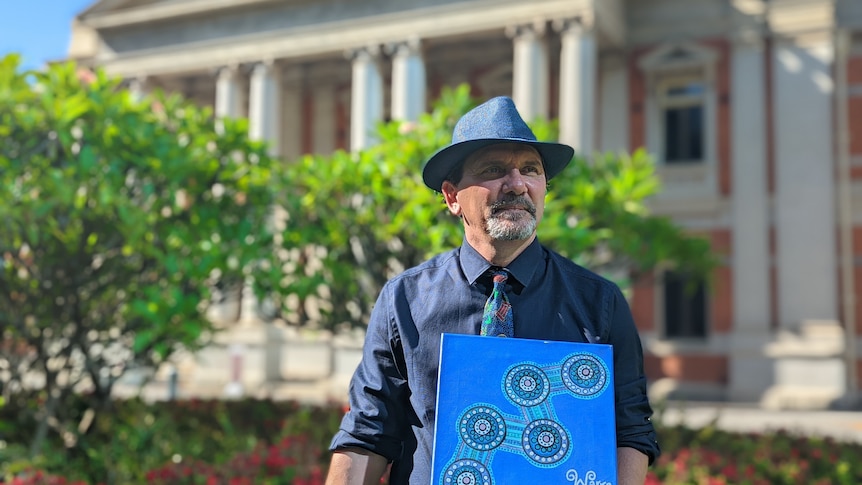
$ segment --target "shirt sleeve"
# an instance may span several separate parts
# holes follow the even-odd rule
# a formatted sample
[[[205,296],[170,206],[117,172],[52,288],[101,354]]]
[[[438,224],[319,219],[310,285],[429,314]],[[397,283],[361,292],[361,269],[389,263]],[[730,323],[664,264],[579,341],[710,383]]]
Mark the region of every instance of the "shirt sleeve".
[[[646,378],[643,365],[643,352],[640,339],[627,302],[618,288],[614,287],[613,295],[610,303],[610,317],[609,342],[613,347],[616,411],[617,446],[634,448],[646,454],[651,464],[659,456],[660,451],[654,427],[651,421],[652,410],[647,397]]]
[[[363,349],[363,356],[351,380],[349,388],[349,409],[343,418],[339,428],[330,445],[330,450],[354,447],[366,449],[393,461],[401,457],[404,444],[403,429],[410,429],[406,413],[409,395],[401,343],[392,320],[392,310],[388,287],[384,287],[372,311]]]

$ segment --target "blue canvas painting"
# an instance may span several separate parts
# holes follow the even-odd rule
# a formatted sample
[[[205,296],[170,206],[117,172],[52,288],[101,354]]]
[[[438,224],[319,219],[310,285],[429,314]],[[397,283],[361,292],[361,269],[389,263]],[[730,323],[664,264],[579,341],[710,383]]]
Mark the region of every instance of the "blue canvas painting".
[[[612,347],[607,345],[449,334],[443,334],[441,343],[432,485],[488,485],[541,484],[616,485],[616,449]]]

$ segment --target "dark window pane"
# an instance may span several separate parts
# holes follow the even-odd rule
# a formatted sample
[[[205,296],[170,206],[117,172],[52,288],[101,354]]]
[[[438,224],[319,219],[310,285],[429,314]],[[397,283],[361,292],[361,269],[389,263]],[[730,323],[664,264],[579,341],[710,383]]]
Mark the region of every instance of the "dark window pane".
[[[703,111],[702,106],[695,106],[687,109],[688,122],[685,136],[688,141],[688,149],[687,158],[690,160],[702,160],[703,156]]]
[[[706,302],[705,287],[702,282],[695,282],[684,274],[669,272],[664,275],[665,337],[670,338],[706,338]]]
[[[665,142],[665,162],[672,163],[699,161],[703,160],[703,107],[698,105],[686,107],[666,109],[664,113]]]
[[[681,159],[679,142],[682,123],[680,109],[667,109],[665,113],[664,128],[665,126],[665,156],[664,158],[666,162],[674,162]]]

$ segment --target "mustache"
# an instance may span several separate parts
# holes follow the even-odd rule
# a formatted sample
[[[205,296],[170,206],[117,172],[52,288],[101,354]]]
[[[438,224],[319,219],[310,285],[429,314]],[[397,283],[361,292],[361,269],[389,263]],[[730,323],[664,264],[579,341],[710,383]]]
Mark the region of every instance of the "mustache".
[[[535,216],[536,212],[536,208],[530,199],[525,196],[508,196],[502,200],[495,202],[490,205],[490,211],[492,215],[503,210],[512,209],[521,209],[526,211]]]

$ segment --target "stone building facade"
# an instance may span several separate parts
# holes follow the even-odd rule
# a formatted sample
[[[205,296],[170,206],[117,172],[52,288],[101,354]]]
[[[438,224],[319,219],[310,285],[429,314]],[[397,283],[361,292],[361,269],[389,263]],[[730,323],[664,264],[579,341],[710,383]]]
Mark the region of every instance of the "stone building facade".
[[[129,88],[143,92],[157,88],[179,93],[213,108],[218,116],[247,116],[252,137],[268,140],[274,153],[288,160],[305,153],[326,153],[338,148],[358,150],[374,142],[370,129],[381,119],[414,120],[443,87],[469,82],[478,98],[511,94],[526,118],[547,117],[560,119],[560,138],[583,154],[645,147],[655,156],[665,191],[651,203],[655,213],[667,215],[692,232],[707,236],[723,261],[710,284],[693,293],[683,291],[685,276],[661,270],[635,284],[630,300],[643,340],[654,395],[754,402],[776,407],[820,407],[857,402],[862,381],[862,267],[857,260],[862,254],[862,2],[853,0],[184,0],[98,0],[74,21],[69,57],[126,78]],[[248,345],[260,349],[255,385],[285,379],[286,365],[270,363],[278,352],[261,350],[271,339],[249,325],[234,334],[264,335]],[[338,395],[357,348],[347,344],[348,353],[337,385],[328,389]]]

